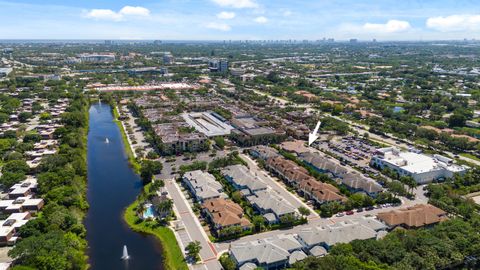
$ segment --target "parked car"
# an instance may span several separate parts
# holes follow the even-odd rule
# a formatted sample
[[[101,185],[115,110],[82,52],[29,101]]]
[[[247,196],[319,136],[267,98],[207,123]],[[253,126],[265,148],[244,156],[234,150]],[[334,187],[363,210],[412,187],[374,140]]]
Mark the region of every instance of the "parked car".
[[[370,211],[376,209],[372,206],[367,207],[365,209],[366,211]]]
[[[336,217],[343,217],[344,215],[344,213],[338,213],[337,212]]]
[[[349,211],[344,212],[347,214],[345,215],[352,215],[355,213],[351,210]]]

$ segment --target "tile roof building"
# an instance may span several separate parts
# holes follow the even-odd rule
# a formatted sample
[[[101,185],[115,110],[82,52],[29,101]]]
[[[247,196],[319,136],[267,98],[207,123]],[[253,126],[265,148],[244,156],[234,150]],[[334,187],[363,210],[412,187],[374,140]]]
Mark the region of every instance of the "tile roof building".
[[[363,240],[376,238],[379,232],[385,230],[387,227],[381,222],[373,218],[368,218],[364,217],[350,221],[343,221],[335,224],[302,229],[298,234],[298,239],[304,246],[310,250],[316,246],[321,246],[328,250],[334,245],[340,243],[347,243],[356,240]]]
[[[395,210],[390,211],[377,214],[377,218],[381,220],[391,228],[399,226],[406,228],[416,228],[433,225],[438,223],[447,219],[446,212],[432,205],[428,204],[420,204],[414,206],[403,209]]]
[[[252,147],[249,151],[250,155],[251,155],[256,158],[259,158],[263,160],[266,160],[272,157],[276,157],[280,155],[279,154],[277,150],[271,147],[262,145]]]
[[[317,171],[321,173],[331,174],[332,176],[336,177],[340,177],[344,174],[347,173],[347,170],[341,166],[338,165],[332,161],[325,157],[319,155],[318,153],[307,152],[302,154],[299,157],[303,162]]]
[[[340,191],[332,185],[321,182],[310,176],[306,169],[296,164],[294,161],[288,160],[282,157],[269,158],[266,163],[268,169],[274,172],[291,185],[295,187],[304,194],[304,196],[315,201],[319,204],[322,204],[328,202],[337,201],[341,202],[346,200],[345,196],[340,195]]]
[[[278,236],[272,237],[256,241],[247,242],[233,245],[230,249],[230,255],[240,269],[245,265],[255,265],[256,267],[260,267],[264,269],[279,269],[287,267],[297,261],[306,258],[306,254],[302,250],[302,244],[292,235],[280,235]]]
[[[287,215],[292,215],[297,216],[297,209],[294,207],[286,200],[276,193],[269,190],[263,190],[257,192],[253,195],[245,197],[251,203],[255,210],[262,214],[269,223],[275,223],[279,222],[281,217]],[[267,214],[273,214],[275,218],[271,219],[272,215]]]
[[[355,172],[351,172],[343,175],[340,179],[340,183],[344,185],[352,192],[364,192],[370,196],[375,197],[379,193],[383,191],[383,189],[381,185],[375,181],[367,178],[359,173]]]
[[[230,182],[236,189],[241,191],[243,195],[249,195],[262,190],[266,190],[267,186],[262,179],[264,177],[260,175],[254,175],[246,166],[242,165],[231,165],[233,166],[228,166],[222,169],[221,172],[224,176],[226,180]]]
[[[202,204],[202,208],[209,221],[211,222],[214,229],[217,233],[221,233],[221,230],[229,227],[238,226],[245,230],[250,228],[251,224],[249,220],[244,217],[244,213],[242,207],[236,203],[230,200],[221,198],[214,199],[208,200]]]
[[[214,176],[208,173],[197,170],[195,171],[191,171],[184,174],[182,179],[189,189],[194,196],[197,201],[201,203],[206,200],[220,198],[225,198],[229,197],[223,192],[223,186],[216,180]]]

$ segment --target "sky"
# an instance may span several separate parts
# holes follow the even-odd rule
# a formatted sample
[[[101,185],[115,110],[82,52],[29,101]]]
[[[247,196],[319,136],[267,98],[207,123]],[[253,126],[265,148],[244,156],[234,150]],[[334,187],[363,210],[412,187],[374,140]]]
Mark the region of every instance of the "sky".
[[[0,39],[74,39],[179,40],[269,40],[302,39],[315,40],[324,38],[370,40],[374,38],[378,40],[439,40],[480,39],[480,0],[234,0],[43,0],[0,0]]]

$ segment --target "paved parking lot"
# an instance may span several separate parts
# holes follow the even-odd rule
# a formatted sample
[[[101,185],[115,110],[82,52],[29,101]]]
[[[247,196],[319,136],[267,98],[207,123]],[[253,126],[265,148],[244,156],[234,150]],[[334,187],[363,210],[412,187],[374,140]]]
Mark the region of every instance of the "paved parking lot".
[[[122,122],[132,147],[133,147],[134,151],[134,155],[136,156],[136,154],[135,150],[138,149],[144,149],[144,154],[149,153],[147,152],[153,151],[153,148],[146,142],[143,130],[135,123],[135,119],[136,119],[131,113],[129,109],[125,106],[120,106],[119,108],[121,112],[125,113],[128,117],[128,119]],[[130,127],[132,131],[133,132],[128,132],[128,127]],[[135,142],[137,143],[132,143]]]
[[[336,155],[347,162],[355,165],[359,167],[368,167],[369,165],[370,158],[378,147],[372,145],[367,141],[361,138],[356,137],[352,136],[347,136],[345,137],[335,137],[331,140],[327,141],[319,141],[316,145],[319,150],[328,151]]]
[[[208,163],[212,161],[217,158],[221,158],[226,156],[231,152],[227,150],[222,151],[217,151],[215,155],[212,155],[212,152],[197,153],[195,157],[191,159],[184,156],[178,156],[170,158],[162,158],[159,160],[163,163],[163,168],[161,174],[155,176],[160,179],[170,179],[178,177],[178,173],[180,166],[184,165],[188,165],[193,163],[196,161],[204,161]],[[173,161],[170,160],[173,159]]]

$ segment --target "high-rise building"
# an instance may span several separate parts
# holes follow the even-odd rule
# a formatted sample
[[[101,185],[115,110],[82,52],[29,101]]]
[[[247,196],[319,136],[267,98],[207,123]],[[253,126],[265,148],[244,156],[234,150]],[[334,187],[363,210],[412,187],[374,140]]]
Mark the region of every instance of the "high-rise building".
[[[174,63],[174,59],[173,55],[169,52],[166,52],[163,57],[163,60],[164,64],[169,65],[169,64],[173,64]]]
[[[225,59],[211,59],[209,62],[209,68],[211,72],[219,72],[223,73],[228,71],[229,64],[227,60]]]

